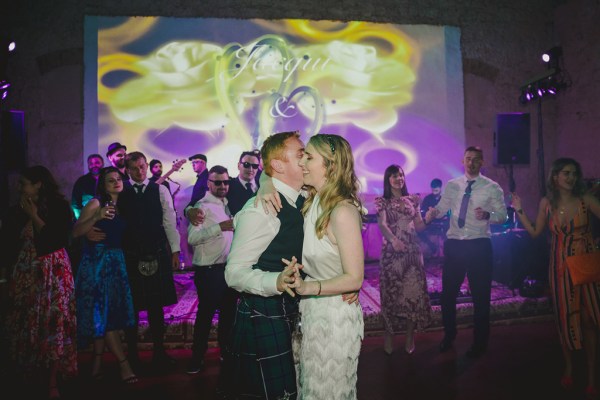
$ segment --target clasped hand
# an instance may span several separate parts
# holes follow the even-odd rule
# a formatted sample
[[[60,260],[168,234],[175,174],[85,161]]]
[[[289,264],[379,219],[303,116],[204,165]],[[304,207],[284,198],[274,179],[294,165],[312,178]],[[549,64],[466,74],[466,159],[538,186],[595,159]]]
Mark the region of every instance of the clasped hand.
[[[303,268],[302,264],[299,264],[296,257],[292,257],[291,261],[286,259],[282,259],[286,267],[279,275],[277,279],[277,289],[282,292],[287,292],[290,296],[295,297],[296,293],[302,295],[304,292],[304,281],[300,275],[299,271]]]

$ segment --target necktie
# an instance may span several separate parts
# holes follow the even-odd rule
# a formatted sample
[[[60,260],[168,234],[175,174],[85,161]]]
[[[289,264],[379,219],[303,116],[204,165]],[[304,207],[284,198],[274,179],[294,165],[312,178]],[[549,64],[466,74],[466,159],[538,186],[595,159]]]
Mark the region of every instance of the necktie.
[[[296,208],[300,210],[303,206],[305,201],[305,199],[302,195],[298,195],[297,199],[295,203],[296,204]]]
[[[458,220],[458,224],[459,228],[463,228],[465,224],[466,215],[469,201],[471,193],[471,188],[475,180],[470,180],[472,181],[468,181],[468,184],[466,188],[462,199],[461,204]]]
[[[140,196],[142,196],[143,192],[143,187],[146,185],[142,184],[135,184],[133,185],[137,195]]]
[[[246,189],[249,194],[254,194],[254,191],[252,189],[252,184],[249,182],[245,183],[245,185]]]

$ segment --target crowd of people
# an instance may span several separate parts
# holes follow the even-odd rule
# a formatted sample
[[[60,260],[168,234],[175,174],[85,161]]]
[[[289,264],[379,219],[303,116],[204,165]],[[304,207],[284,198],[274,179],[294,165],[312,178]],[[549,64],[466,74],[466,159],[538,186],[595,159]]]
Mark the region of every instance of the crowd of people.
[[[358,297],[365,276],[362,231],[364,214],[351,146],[341,135],[314,134],[305,146],[298,132],[282,132],[269,136],[260,149],[241,152],[236,178],[221,164],[208,168],[206,155],[196,154],[174,166],[190,161],[197,176],[190,203],[184,209],[198,301],[191,356],[185,372],[192,375],[203,371],[212,319],[219,312],[218,339],[222,360],[218,389],[223,398],[356,399],[357,368],[364,332],[363,313]],[[29,167],[20,174],[19,200],[2,220],[1,241],[8,245],[0,283],[3,293],[8,290],[5,327],[11,365],[26,377],[43,376],[50,398],[60,398],[58,378],[77,376],[77,352],[92,347],[92,380],[104,380],[103,361],[106,347],[117,360],[120,378],[127,386],[138,383],[141,363],[137,350],[139,313],[146,310],[153,344],[152,366],[165,373],[176,364],[164,348],[165,322],[163,308],[178,302],[172,273],[180,267],[180,242],[172,189],[162,172],[162,163],[116,142],[109,146],[106,155],[111,165],[105,168],[101,154],[88,156],[88,173],[75,182],[70,207],[49,170],[42,166]],[[501,185],[480,173],[485,160],[481,148],[471,146],[463,153],[464,174],[447,182],[445,189],[437,178],[431,182],[432,194],[425,199],[409,192],[403,166],[392,164],[384,171],[382,196],[376,198],[374,208],[383,240],[380,262],[380,285],[385,354],[393,354],[393,335],[405,330],[405,353],[415,352],[415,332],[429,327],[432,320],[422,249],[432,248],[425,235],[436,224],[446,223],[443,257],[441,306],[444,335],[438,351],[447,352],[456,340],[456,299],[466,275],[473,298],[473,342],[466,355],[473,358],[485,355],[490,337],[490,303],[493,261],[490,224],[504,224],[508,214]],[[534,223],[527,219],[520,196],[512,192],[512,205],[523,227],[535,238],[548,227],[551,234],[549,281],[565,364],[561,385],[566,388],[573,386],[573,350],[585,349],[587,357],[587,396],[596,396],[597,335],[600,322],[600,282],[573,284],[567,257],[597,252],[590,225],[591,215],[600,217],[600,201],[585,191],[580,163],[567,157],[554,161],[548,181],[548,195],[541,199]]]

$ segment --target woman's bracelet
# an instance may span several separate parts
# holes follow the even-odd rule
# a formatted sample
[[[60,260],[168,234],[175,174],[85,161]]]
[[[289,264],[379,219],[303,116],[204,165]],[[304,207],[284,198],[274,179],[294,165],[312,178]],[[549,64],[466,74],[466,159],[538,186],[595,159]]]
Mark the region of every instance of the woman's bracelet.
[[[318,291],[316,295],[317,296],[319,296],[321,293],[321,288],[322,290],[321,283],[318,279],[316,282],[318,283]]]

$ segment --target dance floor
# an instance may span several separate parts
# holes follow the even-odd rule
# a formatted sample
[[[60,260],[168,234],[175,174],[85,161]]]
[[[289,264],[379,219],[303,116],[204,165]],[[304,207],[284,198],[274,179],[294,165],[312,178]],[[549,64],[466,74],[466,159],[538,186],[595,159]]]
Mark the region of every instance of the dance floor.
[[[175,280],[179,300],[177,304],[165,308],[165,317],[167,325],[166,341],[169,348],[190,348],[193,335],[193,325],[195,318],[197,306],[197,298],[193,278],[193,271],[182,271],[175,274]],[[540,297],[521,297],[518,290],[514,290],[501,283],[494,281],[492,285],[491,319],[493,323],[509,322],[517,319],[550,320],[552,312],[550,300],[545,294]],[[364,314],[366,335],[377,335],[383,330],[380,301],[379,284],[379,264],[376,260],[365,264],[365,280],[360,295],[360,301]],[[427,283],[434,315],[434,320],[428,330],[438,330],[441,326],[441,313],[438,300],[441,289],[441,258],[432,258],[426,261]],[[469,325],[472,320],[472,305],[466,278],[461,289],[461,294],[458,299],[457,312],[457,324],[462,325]],[[151,347],[151,339],[148,335],[147,322],[145,313],[140,314],[140,347]],[[215,315],[211,337],[216,337],[215,328],[218,323],[218,315]]]

